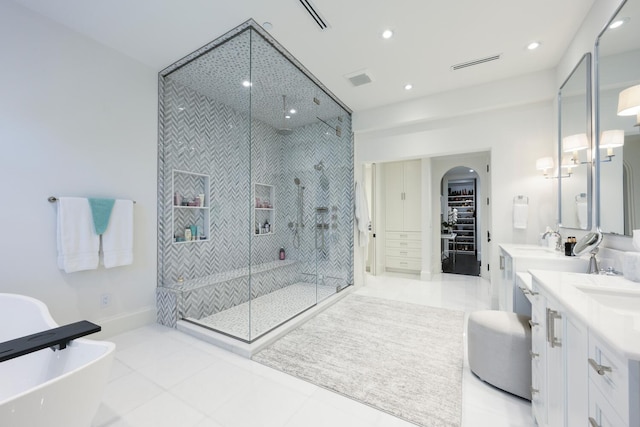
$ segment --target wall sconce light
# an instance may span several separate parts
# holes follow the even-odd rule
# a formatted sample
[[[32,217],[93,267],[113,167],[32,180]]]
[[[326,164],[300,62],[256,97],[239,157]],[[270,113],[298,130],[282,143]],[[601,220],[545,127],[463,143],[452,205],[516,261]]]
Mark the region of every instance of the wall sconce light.
[[[572,152],[571,162],[575,165],[587,163],[589,162],[580,162],[578,156],[578,151],[585,150],[589,148],[589,142],[586,133],[581,133],[567,136],[563,138],[562,142],[563,152]]]
[[[554,161],[552,157],[543,157],[536,160],[536,169],[542,172],[545,178],[549,179],[552,178],[558,178],[558,176],[551,175],[551,171],[555,172],[554,167]],[[572,173],[570,167],[574,165],[569,164],[569,169],[566,175],[561,175],[561,178],[565,178],[570,177]],[[565,167],[563,164],[563,168]]]
[[[536,168],[537,170],[542,171],[543,175],[547,178],[551,178],[547,175],[549,175],[550,171],[552,171],[554,166],[554,162],[552,157],[543,157],[536,160]]]
[[[632,116],[636,114],[637,118],[635,126],[640,126],[640,85],[635,85],[624,90],[620,92],[619,97],[618,104],[618,108],[617,115],[622,116]]]
[[[602,132],[599,147],[602,149],[607,148],[607,154],[605,155],[609,158],[605,160],[600,160],[603,162],[608,162],[612,161],[613,153],[613,148],[620,147],[624,145],[624,139],[625,135],[624,130],[610,130]]]

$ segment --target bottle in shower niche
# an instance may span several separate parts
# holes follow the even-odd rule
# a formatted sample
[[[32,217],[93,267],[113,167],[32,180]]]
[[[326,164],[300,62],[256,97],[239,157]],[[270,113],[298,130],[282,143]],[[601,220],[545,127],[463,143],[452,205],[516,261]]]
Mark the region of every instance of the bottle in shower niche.
[[[285,249],[281,247],[279,250],[279,260],[285,260]]]

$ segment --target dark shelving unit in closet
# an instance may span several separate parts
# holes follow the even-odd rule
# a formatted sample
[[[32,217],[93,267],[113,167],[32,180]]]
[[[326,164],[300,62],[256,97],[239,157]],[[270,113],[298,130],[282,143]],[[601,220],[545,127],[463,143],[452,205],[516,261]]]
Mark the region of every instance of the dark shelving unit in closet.
[[[454,250],[459,254],[477,254],[476,238],[477,234],[476,207],[476,179],[469,179],[467,180],[453,180],[448,182],[448,193],[447,200],[448,208],[454,208],[458,210],[458,219],[452,230],[457,236],[455,241],[449,241],[449,250]]]

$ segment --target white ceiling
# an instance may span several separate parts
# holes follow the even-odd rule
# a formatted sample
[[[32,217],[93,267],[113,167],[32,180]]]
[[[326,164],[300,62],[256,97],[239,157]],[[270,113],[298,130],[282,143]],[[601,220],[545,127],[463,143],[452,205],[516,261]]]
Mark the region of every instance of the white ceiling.
[[[315,0],[314,5],[331,26],[322,32],[297,0],[120,0],[98,1],[76,0],[13,0],[146,64],[158,71],[250,18],[261,24],[266,21],[273,23],[270,33],[329,89],[352,110],[359,111],[437,93],[555,67],[590,8],[594,0],[485,0],[428,1],[424,0]],[[344,76],[365,68],[375,81],[370,84],[354,88]],[[500,60],[456,71],[449,69],[452,65],[501,53]],[[381,39],[380,32],[387,27],[394,29],[395,35],[391,40]],[[525,46],[535,39],[543,44],[537,51],[528,51]],[[409,81],[415,88],[406,92],[403,87]]]

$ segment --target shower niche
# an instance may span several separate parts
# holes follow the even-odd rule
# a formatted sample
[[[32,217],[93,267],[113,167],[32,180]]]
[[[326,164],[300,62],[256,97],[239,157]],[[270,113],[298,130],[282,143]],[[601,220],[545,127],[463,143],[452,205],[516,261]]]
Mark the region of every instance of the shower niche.
[[[346,107],[260,26],[250,20],[163,70],[159,77],[158,285],[157,290],[158,322],[171,327],[196,326],[224,334],[245,342],[251,342],[353,283],[353,144],[351,132],[351,111]],[[177,244],[181,231],[187,227],[175,218],[184,211],[202,223],[203,238],[196,244]],[[176,192],[190,192],[204,199],[201,207],[176,205]],[[197,188],[174,189],[178,179]],[[319,206],[328,209],[320,221],[318,214]],[[279,257],[281,247],[286,253],[286,260]]]
[[[254,204],[254,235],[260,236],[274,233],[274,187],[270,185],[255,183],[254,188],[255,201]]]

